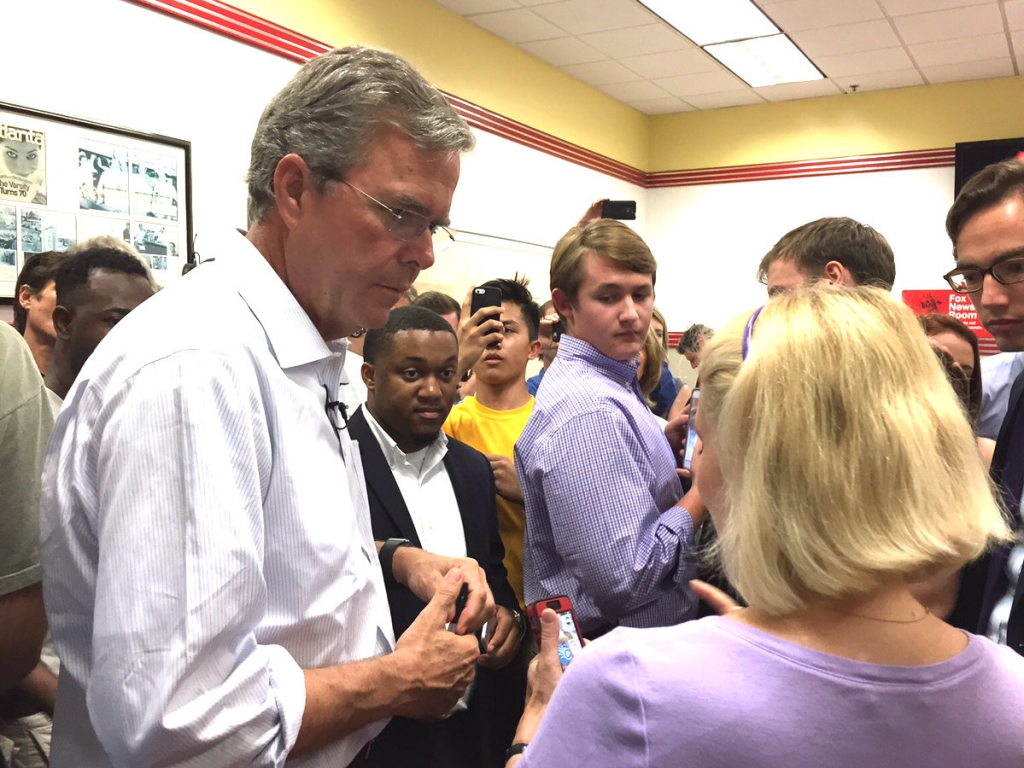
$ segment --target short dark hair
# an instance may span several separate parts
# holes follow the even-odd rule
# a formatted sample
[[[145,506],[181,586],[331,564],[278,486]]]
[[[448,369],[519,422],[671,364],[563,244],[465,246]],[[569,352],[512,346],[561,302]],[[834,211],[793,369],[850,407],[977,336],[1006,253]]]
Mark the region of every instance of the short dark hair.
[[[526,325],[530,341],[535,341],[539,336],[540,310],[528,288],[529,278],[516,273],[512,279],[505,278],[493,279],[481,284],[480,288],[498,288],[501,293],[502,301],[512,303],[520,308]]]
[[[1007,159],[987,166],[970,177],[961,189],[947,215],[945,226],[954,247],[954,257],[956,253],[956,242],[963,227],[969,218],[983,210],[991,207],[1015,195],[1024,198],[1024,160],[1016,159]]]
[[[697,323],[692,325],[683,332],[677,345],[677,351],[681,354],[687,352],[696,353],[700,351],[699,340],[702,336],[706,341],[710,341],[714,335],[714,330],[706,325]]]
[[[25,334],[27,323],[27,311],[21,306],[18,296],[22,287],[27,285],[33,296],[39,295],[51,281],[55,280],[58,269],[66,257],[63,252],[50,251],[32,255],[25,262],[16,282],[16,293],[13,306],[14,314],[14,326],[21,335]]]
[[[871,227],[846,217],[826,217],[802,225],[785,234],[761,260],[757,275],[758,282],[767,283],[768,266],[780,259],[794,260],[803,272],[816,276],[821,273],[828,262],[837,261],[849,270],[858,285],[882,287],[890,291],[895,281],[896,271],[894,254],[885,237]]]
[[[120,249],[107,247],[96,247],[81,251],[65,259],[58,270],[56,276],[57,303],[67,308],[73,301],[73,295],[81,288],[87,285],[90,278],[95,271],[102,270],[139,276],[149,281],[149,274],[144,264],[136,257]]]
[[[461,320],[461,306],[456,299],[440,291],[427,291],[413,299],[411,303],[411,306],[422,307],[440,315],[455,313],[458,320]]]
[[[370,329],[366,333],[363,351],[363,360],[374,365],[378,357],[389,349],[395,335],[399,332],[409,330],[418,330],[449,333],[457,341],[457,337],[451,326],[437,312],[418,306],[407,306],[392,310],[385,325],[381,328]]]

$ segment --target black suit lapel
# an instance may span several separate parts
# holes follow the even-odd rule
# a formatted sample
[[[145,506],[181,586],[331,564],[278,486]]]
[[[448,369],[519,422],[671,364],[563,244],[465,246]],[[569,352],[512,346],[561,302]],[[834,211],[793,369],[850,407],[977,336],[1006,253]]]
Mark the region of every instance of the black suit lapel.
[[[352,437],[358,442],[368,490],[395,525],[401,538],[407,538],[417,547],[422,546],[403,497],[397,485],[390,467],[374,434],[366,420],[361,406],[349,420],[349,429]]]
[[[451,441],[443,461],[452,485],[462,521],[468,556],[478,560],[478,562],[485,563],[488,551],[488,543],[486,539],[486,532],[479,515],[479,500],[474,498],[472,485],[469,481],[471,474],[466,466],[453,454]]]

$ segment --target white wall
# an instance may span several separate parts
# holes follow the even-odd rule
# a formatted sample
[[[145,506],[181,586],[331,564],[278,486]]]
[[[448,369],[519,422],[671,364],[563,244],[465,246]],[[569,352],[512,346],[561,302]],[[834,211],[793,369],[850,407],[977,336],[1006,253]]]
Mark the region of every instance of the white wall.
[[[952,199],[953,168],[647,190],[479,131],[479,147],[465,159],[451,214],[454,228],[533,243],[539,247],[466,236],[421,277],[419,286],[441,288],[460,298],[471,283],[517,271],[529,275],[538,299],[548,298],[547,251],[592,201],[603,197],[638,200],[638,220],[631,224],[646,237],[659,261],[658,303],[673,330],[682,330],[694,321],[717,326],[738,312],[763,302],[764,290],[754,278],[758,261],[779,236],[798,224],[824,215],[848,215],[872,225],[888,237],[897,255],[897,289],[942,287],[940,276],[952,263],[941,222]],[[203,255],[204,231],[245,225],[245,174],[252,132],[263,106],[297,69],[295,63],[120,0],[33,0],[30,17],[46,28],[42,49],[39,35],[8,35],[4,55],[10,69],[1,98],[9,102],[192,141],[193,152],[193,212],[198,251]],[[685,363],[674,357],[677,373],[686,372]]]

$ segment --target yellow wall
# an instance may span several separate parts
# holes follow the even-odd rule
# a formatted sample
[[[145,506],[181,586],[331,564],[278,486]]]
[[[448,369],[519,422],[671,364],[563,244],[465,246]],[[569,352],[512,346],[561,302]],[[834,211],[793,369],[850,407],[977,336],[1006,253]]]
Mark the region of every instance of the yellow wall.
[[[952,147],[957,142],[1024,136],[1024,77],[1003,78],[909,88],[652,117],[649,171],[720,167]]]
[[[957,142],[1024,136],[1024,77],[1001,78],[661,116],[648,117],[522,51],[430,0],[227,0],[238,7],[331,45],[365,43],[390,49],[408,58],[439,88],[495,112],[644,171],[671,171],[952,147]]]
[[[648,154],[648,117],[530,55],[430,0],[228,0],[230,4],[335,47],[359,42],[389,49],[408,59],[440,89],[502,115],[637,168],[646,169]]]

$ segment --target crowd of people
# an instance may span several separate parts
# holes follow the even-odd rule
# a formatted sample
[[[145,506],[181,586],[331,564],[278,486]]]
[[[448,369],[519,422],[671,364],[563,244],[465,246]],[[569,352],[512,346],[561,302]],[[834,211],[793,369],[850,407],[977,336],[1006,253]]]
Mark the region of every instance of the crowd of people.
[[[525,278],[501,274],[457,298],[412,288],[446,239],[462,154],[474,147],[473,133],[440,93],[399,56],[353,45],[308,62],[263,111],[251,147],[248,230],[209,234],[215,256],[162,291],[130,247],[102,238],[30,259],[18,280],[14,328],[0,325],[0,766],[358,766],[452,768],[527,766],[907,766],[1024,764],[1024,385],[1019,354],[981,361],[975,334],[948,316],[917,317],[890,295],[898,259],[880,232],[846,217],[819,218],[783,235],[750,270],[767,288],[767,302],[716,330],[694,323],[677,345],[699,376],[692,391],[669,371],[667,322],[654,305],[658,261],[635,230],[592,209],[553,248],[548,301],[538,305]],[[1015,158],[985,168],[960,191],[945,222],[955,257],[944,279],[969,298],[1004,353],[1024,353],[1024,160]],[[563,616],[531,607],[565,599],[586,645],[566,661]],[[501,300],[476,309],[471,298],[481,288]]]

